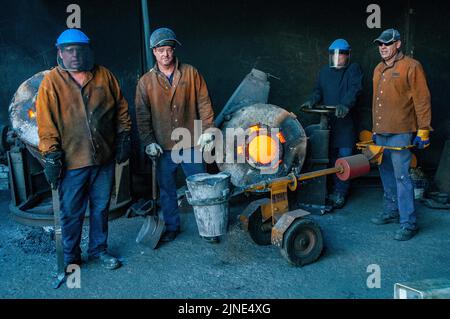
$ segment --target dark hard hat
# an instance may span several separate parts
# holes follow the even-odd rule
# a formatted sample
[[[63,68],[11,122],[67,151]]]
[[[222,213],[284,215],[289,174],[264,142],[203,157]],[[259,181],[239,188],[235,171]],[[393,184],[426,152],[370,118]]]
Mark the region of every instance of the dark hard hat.
[[[171,29],[167,28],[158,28],[151,34],[150,39],[150,46],[151,48],[155,48],[161,46],[170,46],[174,47],[176,44],[181,45],[181,44],[177,39],[175,34]]]

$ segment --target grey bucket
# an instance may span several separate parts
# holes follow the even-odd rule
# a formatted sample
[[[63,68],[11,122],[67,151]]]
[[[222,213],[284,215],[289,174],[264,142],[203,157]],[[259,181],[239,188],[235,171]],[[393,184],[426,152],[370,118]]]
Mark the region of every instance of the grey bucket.
[[[186,196],[189,204],[193,206],[195,216],[200,236],[207,237],[214,237],[223,235],[227,232],[229,211],[228,200],[230,196],[230,187],[229,189],[231,174],[223,172],[215,175],[204,173],[196,174],[188,177],[186,180],[188,189]]]

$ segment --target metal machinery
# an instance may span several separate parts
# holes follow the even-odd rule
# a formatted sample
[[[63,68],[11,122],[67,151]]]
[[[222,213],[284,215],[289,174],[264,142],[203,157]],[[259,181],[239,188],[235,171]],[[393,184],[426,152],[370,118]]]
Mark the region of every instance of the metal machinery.
[[[242,82],[217,118],[216,125],[228,140],[230,130],[234,130],[234,141],[225,143],[223,156],[245,157],[243,162],[217,159],[219,170],[230,173],[234,190],[232,196],[244,193],[263,193],[267,197],[252,201],[238,217],[256,244],[263,245],[272,244],[279,247],[283,256],[292,264],[299,266],[314,262],[320,256],[323,246],[323,238],[319,225],[313,220],[307,217],[311,213],[302,209],[290,210],[288,197],[289,191],[295,194],[302,192],[309,196],[314,196],[313,192],[317,190],[324,199],[326,192],[326,184],[324,180],[328,174],[336,174],[340,179],[345,180],[367,174],[370,169],[370,163],[363,154],[339,159],[333,168],[325,168],[328,164],[328,124],[326,115],[335,110],[331,108],[317,109],[312,112],[323,114],[320,124],[308,127],[309,133],[303,129],[296,116],[277,106],[267,104],[269,88],[268,74],[253,69]],[[302,190],[304,184],[317,179],[322,180],[308,189]],[[305,162],[310,163],[307,173],[300,173]],[[310,167],[317,168],[317,164],[324,169],[309,171]],[[316,145],[311,145],[313,141]],[[236,132],[237,127],[240,131]]]
[[[11,196],[10,210],[17,221],[23,224],[37,226],[53,225],[52,193],[43,173],[42,159],[37,147],[39,141],[37,129],[35,101],[39,86],[47,70],[38,73],[23,83],[16,92],[9,107],[9,116],[12,126],[12,131],[3,126],[1,144],[7,158],[9,169],[9,177]],[[131,201],[130,190],[130,176],[128,162],[121,165],[116,165],[115,181],[110,208],[110,219],[120,216]],[[85,217],[88,221],[88,211]]]

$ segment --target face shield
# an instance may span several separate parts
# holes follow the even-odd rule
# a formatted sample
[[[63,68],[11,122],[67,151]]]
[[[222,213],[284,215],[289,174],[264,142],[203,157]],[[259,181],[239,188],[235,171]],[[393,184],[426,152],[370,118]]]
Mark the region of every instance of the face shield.
[[[70,44],[58,47],[57,56],[57,62],[60,67],[64,70],[74,72],[89,71],[93,69],[94,63],[94,57],[92,49],[88,45],[82,44]]]
[[[339,69],[344,68],[348,66],[350,61],[350,52],[349,50],[335,49],[329,51],[329,64],[330,68],[334,68]]]

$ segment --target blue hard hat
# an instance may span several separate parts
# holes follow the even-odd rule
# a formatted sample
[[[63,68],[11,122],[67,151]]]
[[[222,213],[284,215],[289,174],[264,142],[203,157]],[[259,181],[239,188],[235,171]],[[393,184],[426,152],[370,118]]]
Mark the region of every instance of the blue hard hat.
[[[344,39],[335,39],[337,40],[333,41],[329,48],[329,51],[333,51],[337,49],[340,50],[346,51],[350,51],[351,49],[351,48],[348,42]]]
[[[159,28],[154,31],[153,32],[150,37],[150,47],[153,48],[160,46],[168,45],[171,46],[175,46],[175,44],[181,45],[181,44],[177,39],[175,34],[171,29],[163,27],[164,28]]]
[[[59,36],[55,45],[58,47],[62,45],[73,44],[80,44],[89,45],[90,41],[90,39],[81,31],[77,29],[68,29],[61,33],[61,35]]]

